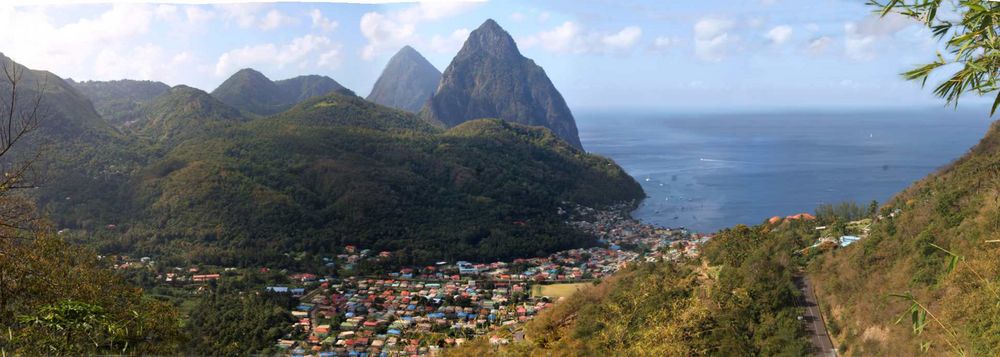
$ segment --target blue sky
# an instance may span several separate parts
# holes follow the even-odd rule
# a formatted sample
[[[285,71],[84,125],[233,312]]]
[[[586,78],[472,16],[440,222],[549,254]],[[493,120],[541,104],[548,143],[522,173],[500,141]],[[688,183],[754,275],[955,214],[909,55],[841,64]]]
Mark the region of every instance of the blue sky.
[[[558,0],[365,4],[325,3],[187,4],[132,3],[96,4],[0,5],[0,28],[19,28],[0,34],[0,51],[24,64],[78,80],[147,79],[211,90],[237,69],[250,66],[277,80],[303,74],[325,74],[366,96],[388,58],[403,45],[412,45],[443,71],[468,34],[487,18],[495,19],[514,36],[524,54],[543,66],[572,109],[625,108],[684,111],[705,110],[841,109],[936,106],[944,104],[916,83],[902,81],[898,74],[916,64],[930,60],[939,46],[925,30],[900,17],[877,18],[863,0],[745,0],[709,1]]]

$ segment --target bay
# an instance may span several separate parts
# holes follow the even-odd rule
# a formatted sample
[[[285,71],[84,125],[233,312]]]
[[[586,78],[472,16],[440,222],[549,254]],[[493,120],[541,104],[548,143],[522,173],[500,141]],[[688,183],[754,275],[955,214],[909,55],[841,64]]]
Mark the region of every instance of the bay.
[[[884,202],[909,185],[961,156],[980,140],[991,122],[984,111],[956,111],[946,107],[916,110],[890,111],[707,113],[684,113],[601,111],[585,111],[576,114],[582,142],[588,151],[612,158],[629,172],[643,187],[648,197],[632,215],[637,219],[667,227],[684,227],[700,232],[711,232],[738,224],[757,224],[770,217],[813,211],[819,204],[852,201],[867,205],[871,200]]]

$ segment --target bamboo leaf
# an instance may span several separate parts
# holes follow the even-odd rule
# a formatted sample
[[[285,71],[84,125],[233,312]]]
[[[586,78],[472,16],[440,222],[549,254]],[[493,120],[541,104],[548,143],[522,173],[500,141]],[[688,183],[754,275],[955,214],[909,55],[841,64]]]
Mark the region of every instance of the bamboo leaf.
[[[990,116],[991,116],[995,115],[997,109],[1000,104],[1000,92],[998,92],[991,109]]]

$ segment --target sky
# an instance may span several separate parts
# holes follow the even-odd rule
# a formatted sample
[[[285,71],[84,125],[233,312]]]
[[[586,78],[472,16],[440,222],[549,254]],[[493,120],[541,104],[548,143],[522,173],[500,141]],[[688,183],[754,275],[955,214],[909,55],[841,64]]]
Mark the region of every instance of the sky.
[[[682,111],[772,110],[777,109],[851,109],[940,106],[944,104],[918,83],[904,81],[898,73],[933,59],[940,46],[927,30],[902,17],[879,18],[863,0],[672,0],[668,1],[592,0],[366,3],[237,3],[195,4],[180,0],[180,4],[131,1],[111,4],[38,4],[17,1],[0,5],[0,28],[7,29],[0,34],[0,52],[31,68],[49,70],[62,77],[77,80],[149,79],[173,85],[184,84],[211,91],[235,71],[249,66],[276,80],[307,74],[327,75],[363,96],[367,95],[388,59],[403,45],[412,45],[443,72],[470,32],[490,17],[512,34],[523,54],[542,66],[573,110],[620,109]]]

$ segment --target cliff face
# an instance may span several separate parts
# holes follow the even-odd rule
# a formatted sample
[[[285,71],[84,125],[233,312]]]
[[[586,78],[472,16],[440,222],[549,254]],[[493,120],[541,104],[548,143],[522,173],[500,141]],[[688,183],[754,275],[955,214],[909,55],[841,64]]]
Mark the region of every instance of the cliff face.
[[[398,109],[414,112],[418,112],[425,103],[434,93],[438,86],[442,74],[418,52],[409,46],[405,46],[391,58],[366,99],[375,103]]]
[[[512,37],[493,20],[488,20],[471,34],[463,47],[445,71],[436,92],[422,109],[421,115],[425,120],[451,127],[466,121],[481,118],[495,118],[527,125],[546,127],[559,137],[578,149],[582,148],[573,116],[561,95],[546,75],[543,69],[531,60],[521,55]]]

